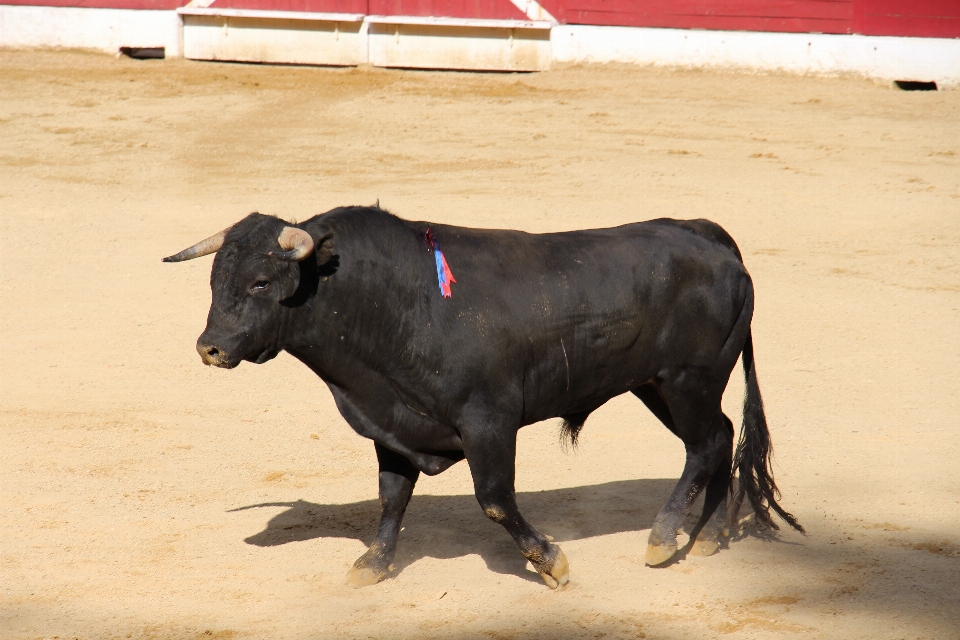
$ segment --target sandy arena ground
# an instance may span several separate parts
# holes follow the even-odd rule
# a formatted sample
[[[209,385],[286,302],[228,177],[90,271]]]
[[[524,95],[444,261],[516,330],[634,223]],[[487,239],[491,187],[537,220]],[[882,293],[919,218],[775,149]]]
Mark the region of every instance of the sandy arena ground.
[[[605,67],[570,68],[532,75],[322,69],[120,59],[81,52],[0,52],[0,296],[2,537],[0,541],[0,637],[11,640],[42,638],[652,638],[960,638],[960,92],[906,93],[852,78],[817,79]],[[373,446],[349,430],[322,382],[289,356],[228,371],[203,367],[194,348],[209,306],[209,258],[176,265],[159,261],[255,210],[301,220],[340,204],[369,204],[377,200],[400,216],[465,225],[546,231],[613,225],[661,216],[708,217],[724,225],[738,241],[758,289],[753,334],[784,504],[810,531],[763,539],[751,527],[714,558],[689,558],[660,571],[642,565],[648,527],[682,469],[683,447],[634,398],[617,398],[588,420],[578,453],[564,452],[557,442],[558,420],[521,431],[517,486],[521,506],[533,524],[556,538],[570,559],[572,583],[553,593],[531,572],[505,532],[480,514],[465,463],[420,481],[405,520],[395,575],[373,588],[347,590],[342,577],[375,533],[377,480]],[[739,366],[724,400],[736,421],[742,385]]]

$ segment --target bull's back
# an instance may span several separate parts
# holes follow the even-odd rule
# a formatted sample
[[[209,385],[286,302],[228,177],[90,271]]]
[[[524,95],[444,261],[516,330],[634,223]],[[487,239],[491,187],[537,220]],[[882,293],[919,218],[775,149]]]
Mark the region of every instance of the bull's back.
[[[558,321],[566,323],[583,315],[617,317],[636,309],[638,305],[646,309],[672,305],[692,287],[710,287],[744,272],[736,244],[720,226],[705,220],[679,221],[663,219],[611,228],[544,234],[531,234],[515,231],[440,228],[438,232],[447,259],[457,280],[453,301],[475,308],[498,306],[506,319],[528,322],[531,328],[538,331]]]
[[[441,302],[454,322],[450,332],[456,340],[457,326],[464,330],[458,348],[468,351],[464,360],[485,362],[479,369],[497,379],[522,377],[525,412],[531,421],[589,407],[640,385],[671,362],[706,360],[714,356],[740,311],[744,271],[735,243],[718,225],[704,221],[656,220],[613,228],[545,234],[438,227],[436,232],[457,281],[452,298]]]

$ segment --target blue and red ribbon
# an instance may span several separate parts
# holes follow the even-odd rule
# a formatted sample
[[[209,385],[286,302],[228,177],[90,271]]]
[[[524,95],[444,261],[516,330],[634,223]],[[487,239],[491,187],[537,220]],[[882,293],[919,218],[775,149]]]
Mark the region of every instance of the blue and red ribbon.
[[[440,248],[439,244],[428,228],[425,233],[425,237],[434,254],[439,286],[442,297],[447,298],[452,297],[451,284],[457,283]]]

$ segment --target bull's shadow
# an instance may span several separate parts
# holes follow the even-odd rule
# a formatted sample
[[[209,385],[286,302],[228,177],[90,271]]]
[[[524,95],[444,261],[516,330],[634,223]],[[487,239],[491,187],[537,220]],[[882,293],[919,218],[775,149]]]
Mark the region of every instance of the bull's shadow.
[[[676,479],[636,479],[586,486],[517,494],[517,501],[526,518],[543,533],[551,535],[558,543],[624,532],[648,529],[676,483]],[[423,557],[446,559],[479,553],[490,570],[539,582],[540,578],[524,568],[527,563],[506,531],[486,518],[473,495],[436,496],[414,494],[405,515],[395,563],[397,573]],[[239,507],[235,511],[264,507],[286,507],[285,511],[271,518],[263,531],[245,539],[248,544],[266,547],[327,537],[354,538],[369,546],[373,541],[379,517],[379,505],[376,499],[346,504],[318,504],[305,501],[265,503]],[[638,535],[635,552],[642,559],[647,541]]]

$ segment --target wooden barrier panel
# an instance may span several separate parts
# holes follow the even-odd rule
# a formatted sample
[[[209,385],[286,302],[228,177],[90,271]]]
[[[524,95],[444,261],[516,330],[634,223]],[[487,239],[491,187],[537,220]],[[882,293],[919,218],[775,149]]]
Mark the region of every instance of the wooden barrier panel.
[[[235,9],[202,9],[189,7],[178,10],[183,20],[183,56],[190,59],[349,66],[362,64],[368,62],[367,37],[363,30],[363,14],[302,12],[298,11],[266,11]]]
[[[369,17],[369,63],[375,66],[409,68],[479,70],[500,71],[540,71],[549,68],[551,61],[550,35],[552,23],[510,20],[385,16]]]

